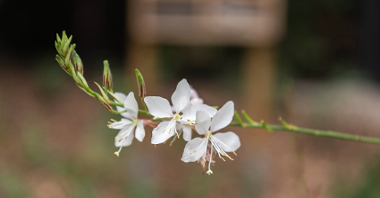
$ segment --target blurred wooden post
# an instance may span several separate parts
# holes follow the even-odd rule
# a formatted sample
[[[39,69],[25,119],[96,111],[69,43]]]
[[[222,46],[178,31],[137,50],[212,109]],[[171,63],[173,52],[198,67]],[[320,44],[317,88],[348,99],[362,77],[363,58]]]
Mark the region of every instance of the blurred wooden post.
[[[273,122],[274,102],[274,92],[276,76],[276,54],[274,48],[269,47],[267,48],[248,48],[245,55],[245,64],[243,70],[244,74],[243,78],[244,78],[245,91],[243,95],[244,99],[244,107],[245,109],[253,119],[261,119],[256,121],[260,122],[262,119],[268,123]],[[251,139],[255,139],[255,144],[250,144],[259,147],[263,146],[260,144],[267,144],[268,137],[268,133],[247,133],[247,137],[255,137],[253,138],[248,138],[251,143]]]
[[[132,43],[129,47],[128,51],[129,51],[127,59],[128,60],[127,64],[133,69],[138,68],[143,75],[145,83],[147,84],[147,92],[151,95],[159,94],[159,87],[157,83],[158,81],[158,69],[156,65],[157,61],[157,56],[155,47],[151,45],[144,45]],[[134,71],[131,72],[131,69],[127,69],[127,76],[130,76],[130,80],[136,81],[136,79]],[[138,91],[136,86],[132,88],[136,88],[135,91]]]

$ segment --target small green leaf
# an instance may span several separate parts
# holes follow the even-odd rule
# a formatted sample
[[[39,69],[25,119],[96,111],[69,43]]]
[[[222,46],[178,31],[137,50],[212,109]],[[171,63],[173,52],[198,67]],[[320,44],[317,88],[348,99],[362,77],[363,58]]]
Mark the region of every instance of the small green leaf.
[[[250,124],[254,125],[258,125],[258,123],[252,120],[244,110],[242,110],[242,114],[245,120]]]
[[[279,120],[281,123],[286,129],[290,129],[290,126],[284,121],[286,120],[283,120],[280,116]]]
[[[242,121],[237,111],[234,111],[235,118],[242,127],[245,127],[245,125]]]
[[[270,131],[272,130],[268,127],[268,125],[263,121],[262,121],[262,125],[265,130]]]

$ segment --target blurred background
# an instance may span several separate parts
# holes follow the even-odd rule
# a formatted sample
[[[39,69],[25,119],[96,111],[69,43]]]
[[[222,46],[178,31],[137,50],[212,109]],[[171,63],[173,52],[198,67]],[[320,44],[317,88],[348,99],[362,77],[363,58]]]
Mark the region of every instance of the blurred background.
[[[380,55],[380,2],[373,0],[175,0],[142,0],[116,1],[94,0],[20,1],[0,0],[0,197],[64,198],[69,197],[190,197],[329,198],[380,197],[380,146],[281,132],[269,132],[257,129],[227,128],[239,134],[242,145],[233,161],[216,160],[212,177],[202,174],[201,165],[196,163],[183,163],[180,159],[186,142],[179,140],[171,147],[164,145],[150,145],[150,129],[146,127],[147,135],[142,143],[134,140],[132,146],[123,149],[119,158],[114,155],[114,138],[118,131],[106,128],[107,121],[121,117],[107,112],[97,101],[82,92],[54,60],[56,52],[54,46],[55,36],[64,30],[71,35],[84,64],[85,77],[88,82],[102,82],[103,59],[110,62],[114,80],[114,90],[126,93],[137,90],[133,70],[138,67],[146,79],[148,95],[159,95],[169,99],[180,79],[186,78],[208,105],[221,106],[229,100],[234,100],[236,110],[244,109],[257,121],[264,119],[268,123],[278,124],[278,116],[298,126],[380,137]]]

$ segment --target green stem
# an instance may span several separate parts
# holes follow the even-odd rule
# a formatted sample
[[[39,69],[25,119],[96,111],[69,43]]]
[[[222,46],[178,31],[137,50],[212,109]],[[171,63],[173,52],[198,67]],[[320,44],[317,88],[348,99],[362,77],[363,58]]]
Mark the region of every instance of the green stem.
[[[142,110],[139,109],[138,112],[146,115],[151,115],[148,111]]]
[[[123,107],[124,109],[124,104],[119,104],[121,103],[114,102],[110,100],[109,99],[108,103],[115,106]]]
[[[277,131],[286,131],[305,134],[319,136],[341,139],[346,140],[364,142],[374,144],[380,144],[380,138],[369,137],[357,135],[348,134],[331,131],[317,130],[313,129],[301,128],[291,125],[292,126],[287,127],[276,125],[266,125],[266,126],[268,130]],[[254,124],[244,123],[244,127],[260,128],[264,128],[264,124]],[[234,123],[230,123],[230,126],[242,126],[241,124],[237,122],[232,122]]]

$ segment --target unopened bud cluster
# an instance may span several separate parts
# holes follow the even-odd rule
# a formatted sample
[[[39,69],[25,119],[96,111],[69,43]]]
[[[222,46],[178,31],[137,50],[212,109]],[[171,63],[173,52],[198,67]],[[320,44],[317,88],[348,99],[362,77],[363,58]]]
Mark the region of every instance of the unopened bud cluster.
[[[68,73],[71,77],[72,76],[78,87],[89,95],[93,97],[97,100],[110,112],[117,113],[112,106],[115,102],[111,101],[108,96],[109,95],[114,96],[113,89],[112,76],[108,61],[104,61],[103,87],[102,87],[95,82],[98,87],[100,91],[100,94],[94,91],[89,87],[87,82],[83,75],[84,73],[84,69],[82,61],[80,57],[75,50],[76,44],[71,44],[72,36],[68,37],[64,30],[61,38],[57,33],[55,44],[56,49],[58,53],[56,56],[56,60],[64,71]]]

